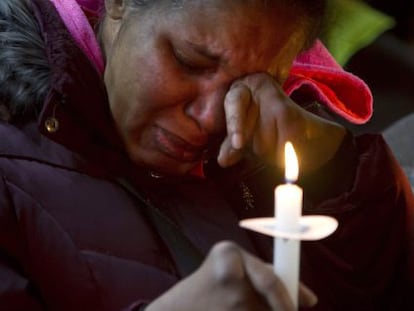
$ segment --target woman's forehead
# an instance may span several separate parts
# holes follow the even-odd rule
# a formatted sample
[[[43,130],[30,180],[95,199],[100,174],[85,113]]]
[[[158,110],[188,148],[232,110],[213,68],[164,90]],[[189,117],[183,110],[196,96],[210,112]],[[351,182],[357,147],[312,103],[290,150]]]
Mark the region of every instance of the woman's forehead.
[[[278,9],[281,14],[285,14],[287,10],[298,6],[292,6],[289,1],[271,0],[124,0],[132,7],[140,7],[145,8],[162,7],[166,10],[190,10],[196,8],[203,9],[207,8],[221,10],[234,10],[240,8],[246,8],[252,10],[262,10],[263,15],[264,14],[272,13],[272,10]],[[104,0],[97,0],[102,1]]]
[[[237,26],[237,21],[240,22],[240,17],[248,21],[254,21],[251,24],[251,28],[258,28],[254,26],[256,24],[260,27],[265,21],[269,27],[272,27],[272,23],[278,24],[278,20],[283,20],[285,25],[289,25],[298,24],[297,21],[298,16],[291,10],[281,5],[275,5],[280,2],[278,0],[272,1],[273,5],[266,5],[264,0],[180,0],[181,5],[171,4],[174,1],[170,0],[162,0],[170,4],[164,5],[164,11],[158,11],[162,14],[172,14],[176,15],[197,14],[197,19],[205,18],[209,20],[213,23],[220,21],[221,22],[225,22],[224,18],[216,21],[215,17],[225,16],[230,21],[234,21],[234,26]],[[232,23],[226,23],[230,25]]]
[[[232,63],[238,68],[244,62],[246,66],[253,65],[260,65],[260,69],[276,68],[278,63],[288,61],[300,50],[303,45],[301,31],[297,31],[295,22],[287,15],[274,16],[261,8],[254,9],[247,5],[239,5],[250,1],[234,0],[219,1],[215,0],[200,0],[194,2],[205,3],[201,5],[192,4],[184,11],[177,10],[173,15],[172,21],[175,25],[166,27],[172,37],[187,41],[195,45],[202,47],[210,53],[218,55],[232,67]],[[233,7],[228,4],[221,3],[229,1],[237,4]],[[221,4],[213,5],[204,5],[208,3],[217,3]]]
[[[297,18],[304,18],[303,14],[299,14],[293,5],[289,1],[271,0],[125,0],[131,5],[129,6],[143,13],[139,15],[147,15],[153,18],[172,14],[176,15],[183,14],[191,14],[195,11],[202,12],[196,18],[209,18],[214,24],[216,16],[227,14],[231,20],[233,15],[238,15],[247,18],[254,16],[257,22],[265,19],[276,22],[283,18],[286,25],[297,24]],[[140,5],[136,3],[147,3],[144,5]]]
[[[124,28],[128,37],[122,42],[136,42],[142,47],[163,38],[172,44],[173,49],[178,47],[194,46],[198,48],[187,49],[181,52],[194,54],[195,50],[203,50],[203,53],[217,56],[233,76],[238,76],[242,73],[261,71],[279,72],[286,71],[285,65],[290,63],[302,47],[304,42],[301,32],[296,29],[297,22],[282,10],[275,7],[266,10],[263,5],[263,1],[233,0],[182,0],[180,6],[172,5],[172,0],[155,0],[159,4],[146,7],[137,7],[134,11],[138,14],[130,14]],[[181,44],[183,42],[190,43],[185,45]],[[163,50],[168,53],[168,48]]]

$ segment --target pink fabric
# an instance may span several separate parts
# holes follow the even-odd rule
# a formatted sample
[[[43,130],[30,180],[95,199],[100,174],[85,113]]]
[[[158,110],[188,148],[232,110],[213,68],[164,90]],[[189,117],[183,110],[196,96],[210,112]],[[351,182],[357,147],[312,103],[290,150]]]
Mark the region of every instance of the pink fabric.
[[[85,1],[67,0],[50,0],[54,5],[63,21],[75,40],[79,46],[95,66],[100,73],[103,73],[104,69],[104,63],[101,51],[95,34],[87,18],[80,7],[80,3],[81,3],[96,11],[100,5],[97,1],[91,1],[83,0]]]
[[[367,122],[373,114],[373,99],[369,88],[360,78],[346,71],[338,64],[320,41],[316,41],[312,48],[298,56],[293,65],[289,76],[283,87],[286,93],[290,95],[295,92],[308,95],[328,107],[333,111],[352,123],[361,124]],[[50,0],[54,4],[63,20],[74,38],[84,52],[96,66],[99,72],[103,73],[104,63],[101,51],[93,30],[84,13],[99,15],[103,7],[103,0]]]
[[[353,123],[360,124],[367,122],[371,117],[373,112],[373,100],[371,92],[366,83],[356,76],[343,70],[341,66],[337,63],[322,43],[318,40],[311,49],[298,56],[293,65],[289,76],[283,87],[287,94],[291,94],[299,89],[301,93],[308,93],[310,97],[315,99],[329,107],[333,111],[347,120]]]
[[[95,12],[97,15],[102,10],[104,3],[103,5],[103,0],[76,0],[77,3],[82,7],[87,9],[92,12]]]

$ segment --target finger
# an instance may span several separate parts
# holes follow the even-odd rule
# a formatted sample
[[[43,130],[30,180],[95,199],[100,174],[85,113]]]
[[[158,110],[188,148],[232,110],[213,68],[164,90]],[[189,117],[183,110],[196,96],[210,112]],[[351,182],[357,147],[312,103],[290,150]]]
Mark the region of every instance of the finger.
[[[232,139],[231,135],[227,135],[220,146],[218,157],[217,159],[219,164],[223,167],[227,167],[233,165],[239,161],[247,153],[251,153],[250,149],[252,149],[252,143],[254,140],[254,133],[256,124],[257,116],[257,110],[258,110],[256,105],[251,105],[249,110],[247,119],[243,128],[242,127],[243,133],[242,131],[241,135],[243,142],[240,148],[234,148],[234,142]]]
[[[215,245],[210,252],[207,258],[209,262],[213,265],[213,269],[214,277],[218,280],[225,283],[232,282],[239,282],[245,278],[245,273],[243,265],[243,259],[240,248],[232,242],[227,241],[223,241],[216,244]]]
[[[228,135],[224,140],[220,147],[219,153],[217,159],[218,164],[222,167],[228,167],[235,164],[236,163],[242,158],[244,153],[243,149],[237,149],[233,148],[232,144],[231,139]]]
[[[278,149],[279,129],[280,121],[289,109],[290,105],[288,97],[283,92],[280,86],[276,83],[272,77],[266,74],[255,74],[257,75],[248,76],[243,82],[251,91],[252,101],[259,107],[259,112],[253,137],[252,138],[252,149],[253,153],[273,163],[276,159],[276,153]]]
[[[318,299],[314,292],[312,291],[306,286],[304,284],[300,283],[299,290],[299,305],[303,307],[312,307],[316,305],[318,301]]]
[[[274,163],[276,159],[277,150],[278,144],[277,146],[278,137],[277,120],[269,114],[260,117],[260,122],[256,125],[256,129],[253,136],[251,145],[253,153],[258,156],[269,161],[269,163]]]
[[[225,107],[226,122],[227,132],[227,136],[221,144],[219,154],[217,159],[219,164],[223,167],[227,167],[235,164],[243,157],[246,149],[252,137],[258,114],[258,106],[251,101],[251,97],[250,90],[245,85],[236,82],[226,95],[224,107]]]
[[[271,308],[271,310],[278,311],[282,310],[285,311],[294,311],[295,309],[292,301],[287,290],[284,286],[279,278],[275,275],[271,266],[265,264],[261,261],[248,253],[243,251],[242,253],[245,263],[246,276],[249,278],[256,291],[263,296]]]
[[[241,149],[245,146],[247,139],[245,126],[246,126],[249,113],[251,113],[250,108],[252,105],[252,99],[250,91],[247,86],[239,82],[233,85],[230,89],[226,95],[224,103],[224,107],[226,119],[227,133],[230,139],[231,147],[235,149]]]
[[[226,306],[223,310],[269,310],[269,307],[263,296],[255,290],[246,274],[244,258],[242,254],[243,250],[236,244],[228,241],[224,241],[215,245],[208,257],[210,264],[213,268],[214,285],[214,289],[219,289],[221,299],[221,305]]]

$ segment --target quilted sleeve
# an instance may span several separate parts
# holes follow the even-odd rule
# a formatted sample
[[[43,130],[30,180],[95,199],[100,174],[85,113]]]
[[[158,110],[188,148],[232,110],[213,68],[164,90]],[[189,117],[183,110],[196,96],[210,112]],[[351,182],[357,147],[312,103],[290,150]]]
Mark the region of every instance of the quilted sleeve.
[[[2,177],[0,180],[0,281],[0,305],[2,310],[23,310],[32,311],[43,310],[43,306],[36,297],[37,293],[26,276],[24,265],[22,263],[25,255],[17,221],[9,190],[5,181]]]

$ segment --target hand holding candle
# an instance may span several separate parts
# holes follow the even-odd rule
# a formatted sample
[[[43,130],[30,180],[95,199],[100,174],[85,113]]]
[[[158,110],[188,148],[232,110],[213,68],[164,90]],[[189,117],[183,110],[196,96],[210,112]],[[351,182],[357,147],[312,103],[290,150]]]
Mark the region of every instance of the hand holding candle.
[[[302,216],[302,190],[298,185],[294,184],[298,177],[299,171],[299,167],[296,155],[293,147],[291,143],[287,142],[285,146],[285,177],[286,183],[275,187],[275,217],[270,217],[246,219],[240,221],[240,226],[264,234],[269,235],[274,237],[274,271],[282,281],[286,287],[296,309],[298,308],[299,279],[300,263],[300,240],[318,240],[327,237],[336,230],[338,223],[334,218],[328,216],[316,215]]]

